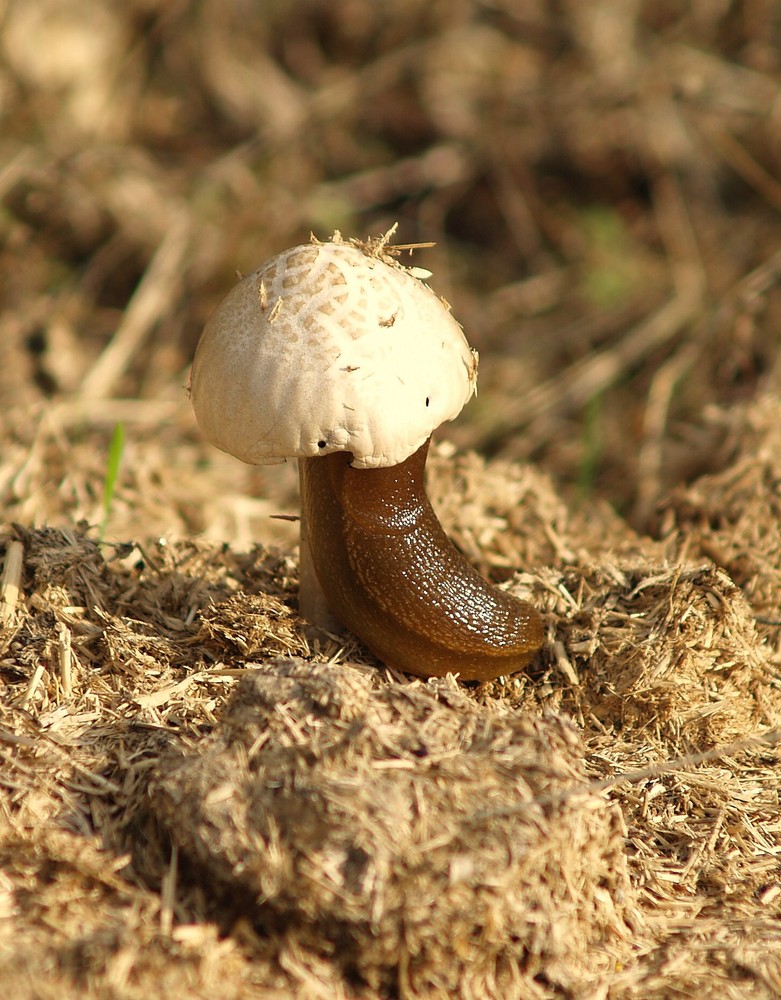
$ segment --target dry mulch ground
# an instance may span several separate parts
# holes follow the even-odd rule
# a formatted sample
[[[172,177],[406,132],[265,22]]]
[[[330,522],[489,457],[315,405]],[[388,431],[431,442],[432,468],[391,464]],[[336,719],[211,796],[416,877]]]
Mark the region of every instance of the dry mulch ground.
[[[0,8],[0,556],[0,985],[14,997],[356,998],[769,998],[781,995],[781,822],[778,742],[781,729],[781,291],[780,26],[774,5],[758,0],[719,4],[446,2],[155,5],[11,0]],[[200,440],[183,387],[199,328],[233,276],[314,232],[378,235],[398,220],[400,241],[437,243],[417,255],[481,352],[481,394],[456,425],[444,429],[429,465],[429,492],[450,535],[482,572],[538,605],[547,621],[547,645],[528,672],[481,685],[415,680],[385,670],[351,637],[312,638],[296,613],[296,522],[296,479],[293,467],[243,468]],[[125,435],[114,483],[110,440]]]

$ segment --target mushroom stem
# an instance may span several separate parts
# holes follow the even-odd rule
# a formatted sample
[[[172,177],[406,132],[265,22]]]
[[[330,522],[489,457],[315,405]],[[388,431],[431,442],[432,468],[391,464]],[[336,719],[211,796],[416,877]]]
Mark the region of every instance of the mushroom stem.
[[[424,677],[458,673],[463,680],[485,680],[526,667],[543,642],[543,625],[536,609],[489,584],[461,555],[442,529],[425,491],[424,475],[428,441],[400,465],[371,469],[352,469],[350,452],[300,460],[302,524],[308,556],[329,608],[341,623],[355,633],[377,657],[390,666]]]
[[[299,482],[301,502],[301,511],[299,525],[299,593],[298,602],[300,615],[310,624],[323,631],[335,633],[342,631],[342,626],[331,610],[316,573],[313,561],[309,539],[309,522],[307,508],[303,501],[305,491],[304,472],[304,462],[313,460],[299,459]]]

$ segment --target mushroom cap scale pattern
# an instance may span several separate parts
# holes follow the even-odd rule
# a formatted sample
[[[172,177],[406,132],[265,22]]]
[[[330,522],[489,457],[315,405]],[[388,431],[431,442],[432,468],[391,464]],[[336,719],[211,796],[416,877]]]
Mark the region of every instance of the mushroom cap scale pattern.
[[[425,284],[378,248],[334,241],[297,246],[274,257],[234,286],[209,319],[197,348],[191,375],[191,398],[199,426],[211,444],[250,464],[270,464],[291,457],[312,457],[339,451],[352,452],[354,467],[367,468],[397,465],[419,448],[437,426],[456,417],[476,389],[477,358],[446,304]]]

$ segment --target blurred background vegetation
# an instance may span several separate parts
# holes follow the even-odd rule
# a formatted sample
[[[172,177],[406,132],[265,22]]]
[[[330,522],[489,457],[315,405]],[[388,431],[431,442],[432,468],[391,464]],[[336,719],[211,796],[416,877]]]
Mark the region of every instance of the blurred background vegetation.
[[[669,488],[717,465],[726,411],[781,382],[781,11],[775,0],[313,0],[0,0],[0,396],[6,457],[21,447],[13,472],[0,477],[0,494],[7,516],[25,517],[25,465],[36,453],[74,512],[89,508],[64,483],[80,442],[100,452],[118,419],[130,422],[128,438],[205,465],[216,460],[200,439],[185,401],[187,370],[203,321],[235,279],[275,252],[317,235],[377,236],[397,221],[399,243],[436,242],[416,255],[482,355],[480,395],[447,435],[486,454],[535,461],[572,495],[604,496],[641,529],[653,529],[655,503]],[[266,490],[263,474],[246,472],[246,489]]]

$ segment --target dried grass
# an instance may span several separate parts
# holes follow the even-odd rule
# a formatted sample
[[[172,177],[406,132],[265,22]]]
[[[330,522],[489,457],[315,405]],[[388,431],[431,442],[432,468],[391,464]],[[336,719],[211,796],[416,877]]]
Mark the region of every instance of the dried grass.
[[[667,500],[662,513],[662,530],[674,552],[702,554],[724,569],[745,593],[752,605],[761,631],[772,639],[781,624],[781,461],[781,399],[774,393],[766,393],[748,404],[711,414],[711,420],[725,428],[726,435],[720,472],[702,477],[689,487],[679,489]]]
[[[543,537],[560,539],[570,567],[526,575],[513,583],[547,609],[552,638],[537,672],[469,690],[447,681],[425,684],[381,674],[356,645],[311,647],[294,609],[294,562],[259,548],[245,557],[223,546],[172,541],[149,552],[101,546],[84,530],[18,528],[6,551],[22,548],[21,577],[5,576],[2,676],[11,697],[0,710],[0,750],[3,760],[6,928],[21,927],[30,950],[17,951],[34,981],[62,983],[64,992],[88,988],[97,967],[119,963],[127,996],[161,972],[221,996],[242,995],[248,977],[283,996],[552,996],[558,994],[662,997],[697,982],[728,997],[771,996],[779,977],[777,728],[781,714],[772,650],[758,633],[748,600],[719,568],[597,557],[606,529],[594,508],[592,550],[578,518],[554,501]],[[452,485],[474,499],[453,533],[475,533],[520,492],[526,497],[519,538],[544,523],[549,483],[464,455]],[[81,853],[101,868],[101,898],[74,896],[72,880],[86,879]],[[70,879],[38,889],[55,843],[66,857]],[[128,921],[126,895],[157,923],[154,933]],[[213,980],[220,949],[228,949],[234,980]],[[45,930],[60,911],[70,928],[55,936]],[[39,899],[36,912],[19,909],[19,896]],[[73,947],[89,953],[76,970],[69,956]],[[92,920],[111,928],[93,944]],[[506,558],[506,546],[487,550],[498,564]]]
[[[288,660],[268,663],[242,680],[228,705],[215,738],[162,759],[158,777],[142,792],[144,804],[203,881],[223,896],[227,912],[250,919],[258,931],[281,939],[281,948],[324,955],[344,974],[379,992],[410,996],[519,997],[539,994],[535,979],[542,978],[553,989],[578,990],[624,957],[631,937],[622,915],[632,897],[626,875],[620,814],[597,795],[572,790],[585,783],[576,731],[560,719],[536,720],[478,705],[451,680],[440,684],[383,683],[378,687],[370,672]]]

